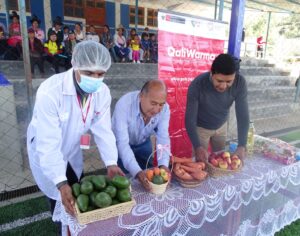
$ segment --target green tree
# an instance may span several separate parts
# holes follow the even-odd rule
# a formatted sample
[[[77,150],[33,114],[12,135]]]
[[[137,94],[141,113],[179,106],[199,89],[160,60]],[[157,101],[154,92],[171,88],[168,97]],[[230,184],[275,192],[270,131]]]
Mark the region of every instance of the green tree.
[[[300,15],[298,14],[292,14],[287,17],[283,19],[283,21],[279,23],[280,29],[280,31],[279,32],[285,36],[287,38],[295,38],[300,37]]]

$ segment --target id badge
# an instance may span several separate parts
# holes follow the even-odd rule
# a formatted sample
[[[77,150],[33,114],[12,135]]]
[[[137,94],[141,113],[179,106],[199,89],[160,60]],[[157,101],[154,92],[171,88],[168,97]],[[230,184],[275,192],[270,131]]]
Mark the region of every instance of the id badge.
[[[80,141],[80,148],[83,149],[90,149],[90,141],[91,137],[90,134],[85,134],[81,136]]]

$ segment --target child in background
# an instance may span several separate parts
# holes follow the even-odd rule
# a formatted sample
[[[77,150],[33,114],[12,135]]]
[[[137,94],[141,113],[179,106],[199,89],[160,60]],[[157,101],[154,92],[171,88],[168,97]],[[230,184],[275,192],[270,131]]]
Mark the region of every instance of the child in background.
[[[142,38],[141,42],[142,48],[144,52],[143,59],[144,60],[146,61],[146,59],[149,63],[150,59],[150,45],[149,34],[145,33],[142,34]]]
[[[63,35],[64,33],[63,41],[67,40],[69,35],[69,30],[70,30],[68,26],[64,26],[63,29]]]
[[[159,62],[158,61],[158,43],[156,39],[156,35],[155,34],[151,34],[150,37],[150,47],[151,61],[155,63]]]
[[[140,63],[140,59],[139,61],[140,55],[140,40],[138,34],[136,34],[135,33],[133,41],[132,39],[131,41],[132,55],[133,64],[134,63]]]
[[[55,73],[59,73],[60,56],[60,55],[62,52],[63,48],[60,42],[57,41],[57,34],[53,31],[51,32],[50,33],[50,38],[44,45],[44,51],[46,54],[46,60],[50,62],[54,68],[55,72]]]

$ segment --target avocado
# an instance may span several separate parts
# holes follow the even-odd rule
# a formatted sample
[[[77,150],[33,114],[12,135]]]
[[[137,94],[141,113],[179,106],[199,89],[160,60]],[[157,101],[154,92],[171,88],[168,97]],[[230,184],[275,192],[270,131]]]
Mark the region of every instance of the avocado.
[[[91,193],[93,190],[93,184],[89,181],[83,181],[80,186],[80,190],[82,194],[87,194],[87,195]]]
[[[101,175],[96,175],[98,176],[93,176],[91,180],[96,190],[102,190],[106,187],[106,183],[105,176]]]
[[[95,175],[90,175],[88,176],[84,176],[80,181],[81,183],[85,181],[90,181],[91,183],[92,177]]]
[[[88,208],[89,202],[89,198],[88,196],[84,194],[80,194],[77,198],[76,201],[79,208],[81,212],[86,212]]]
[[[116,199],[112,199],[112,205],[115,205],[121,203]]]
[[[113,186],[111,178],[110,178],[107,176],[105,176],[106,184],[108,186]]]
[[[105,192],[109,194],[111,198],[114,198],[116,195],[117,191],[116,187],[112,186],[107,186],[104,191]]]
[[[131,201],[131,194],[129,189],[127,188],[128,189],[124,189],[118,190],[117,195],[118,200],[121,202],[126,202]]]
[[[125,189],[129,187],[130,186],[130,182],[129,181],[126,177],[122,176],[120,176],[116,175],[112,180],[112,184],[119,189]]]
[[[80,184],[78,183],[74,183],[72,186],[72,192],[75,198],[77,198],[80,194]]]
[[[92,206],[96,206],[95,202],[95,198],[98,193],[99,192],[92,191],[94,192],[90,193],[89,198],[91,207]]]
[[[97,194],[95,198],[95,202],[96,206],[99,206],[97,207],[102,208],[110,206],[112,202],[112,200],[109,194],[108,194],[104,192],[101,192]]]
[[[153,183],[159,185],[164,184],[164,178],[163,180],[162,176],[158,175],[155,175],[152,180]]]
[[[97,208],[94,206],[89,205],[87,211],[91,211]]]

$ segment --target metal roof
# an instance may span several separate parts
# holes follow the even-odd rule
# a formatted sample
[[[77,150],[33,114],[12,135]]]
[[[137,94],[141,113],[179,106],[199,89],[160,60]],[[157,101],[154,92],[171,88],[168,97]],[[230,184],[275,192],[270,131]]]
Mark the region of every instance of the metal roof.
[[[284,12],[289,13],[300,14],[300,0],[247,0],[246,2],[246,6],[252,8],[253,8],[264,11],[277,12]]]
[[[246,8],[253,9],[260,11],[274,12],[278,12],[296,14],[300,14],[300,0],[246,0]],[[215,5],[215,0],[192,0],[192,1],[208,5]],[[224,3],[224,7],[227,8],[231,8],[232,0],[225,0]]]

